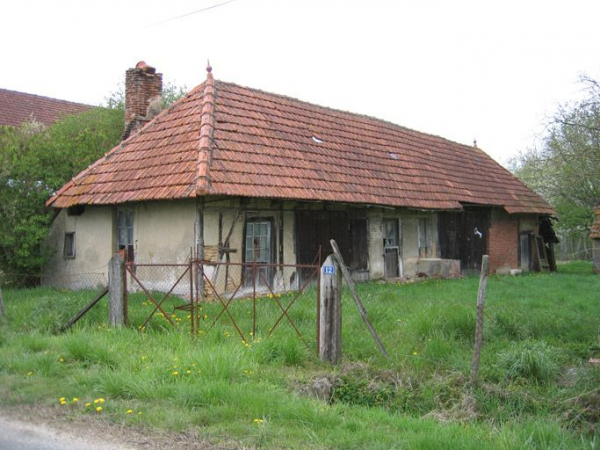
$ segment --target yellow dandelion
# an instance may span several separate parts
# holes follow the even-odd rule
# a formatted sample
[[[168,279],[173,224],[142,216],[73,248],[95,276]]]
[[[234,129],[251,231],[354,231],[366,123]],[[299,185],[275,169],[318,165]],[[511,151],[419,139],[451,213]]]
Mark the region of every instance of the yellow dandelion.
[[[61,405],[65,405],[68,403],[64,400],[63,400],[61,401],[60,402]]]
[[[264,422],[264,420],[260,418],[257,418],[256,420],[255,418],[253,422],[257,424],[260,424]]]
[[[126,414],[133,414],[134,411],[132,409],[128,409],[126,412]]]
[[[61,357],[57,360],[61,363],[65,362],[64,358]]]
[[[92,405],[91,402],[87,402],[86,404],[85,402],[85,407],[87,408],[91,406]]]
[[[33,371],[29,371],[27,374],[29,376],[31,376],[35,373]]]
[[[418,352],[414,351],[413,350],[412,355],[416,356],[417,354],[418,356]]]
[[[177,371],[173,371],[172,374],[174,376],[178,376],[179,374],[179,372]]]
[[[73,403],[75,403],[79,402],[79,398],[75,397],[73,397],[72,400]]]
[[[141,415],[142,415],[142,412],[140,411],[136,414]]]
[[[66,400],[66,398],[64,397],[60,397],[59,400],[61,402]]]
[[[190,374],[193,372],[190,370],[186,370],[186,374]]]
[[[95,408],[95,411],[99,413],[103,411],[103,408],[100,406],[99,406]]]

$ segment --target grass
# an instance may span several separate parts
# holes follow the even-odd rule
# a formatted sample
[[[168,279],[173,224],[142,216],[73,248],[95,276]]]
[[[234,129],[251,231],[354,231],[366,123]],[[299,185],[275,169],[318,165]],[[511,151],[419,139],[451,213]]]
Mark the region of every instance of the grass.
[[[587,364],[589,357],[599,357],[600,277],[592,274],[589,263],[560,264],[558,274],[534,274],[517,277],[491,277],[488,283],[483,350],[478,388],[470,389],[467,384],[473,346],[478,278],[431,280],[410,284],[365,283],[357,287],[370,317],[391,357],[387,361],[379,354],[350,297],[343,293],[343,361],[337,368],[320,363],[315,356],[315,292],[301,296],[289,311],[305,340],[299,339],[285,317],[269,338],[267,334],[282,312],[272,297],[257,300],[257,333],[252,337],[252,301],[235,301],[230,308],[246,340],[245,344],[225,315],[208,331],[221,306],[217,303],[203,305],[201,334],[192,339],[189,333],[188,313],[173,309],[182,299],[168,300],[165,308],[177,324],[175,328],[157,314],[142,332],[138,331],[153,308],[141,293],[130,297],[131,328],[109,329],[105,299],[68,333],[54,332],[93,296],[93,292],[71,292],[45,288],[4,291],[9,326],[0,328],[0,404],[35,405],[60,409],[73,416],[96,415],[135,426],[141,424],[172,431],[196,430],[214,442],[233,440],[248,447],[269,448],[546,449],[597,448],[600,407],[600,370]],[[317,380],[332,388],[321,400],[310,394]],[[285,307],[294,296],[284,294],[279,300]]]

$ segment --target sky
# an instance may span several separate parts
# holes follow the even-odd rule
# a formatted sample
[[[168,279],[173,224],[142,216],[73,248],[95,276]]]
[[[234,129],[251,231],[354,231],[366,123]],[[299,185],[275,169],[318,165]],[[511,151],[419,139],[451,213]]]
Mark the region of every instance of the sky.
[[[468,145],[476,144],[500,163],[541,142],[545,126],[559,105],[582,97],[580,78],[584,73],[599,80],[600,4],[598,0],[543,1],[431,0],[148,0],[140,1],[2,0],[0,7],[0,88],[97,105],[123,84],[125,71],[142,59],[165,75],[164,80],[191,89],[205,80],[208,59],[216,78],[338,109],[367,115]]]

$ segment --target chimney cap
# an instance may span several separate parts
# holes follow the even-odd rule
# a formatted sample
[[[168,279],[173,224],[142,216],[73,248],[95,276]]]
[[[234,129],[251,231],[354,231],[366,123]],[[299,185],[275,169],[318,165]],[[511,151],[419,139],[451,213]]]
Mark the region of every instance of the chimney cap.
[[[144,61],[140,61],[136,64],[135,69],[151,74],[153,74],[157,71],[154,67],[150,66]]]

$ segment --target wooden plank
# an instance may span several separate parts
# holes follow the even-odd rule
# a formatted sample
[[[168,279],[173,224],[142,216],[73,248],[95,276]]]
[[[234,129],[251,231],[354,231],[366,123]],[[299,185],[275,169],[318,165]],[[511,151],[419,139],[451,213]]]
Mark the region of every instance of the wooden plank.
[[[354,283],[344,263],[343,259],[336,242],[332,239],[330,242],[341,269],[344,278],[350,290],[355,303],[363,320],[366,324],[381,353],[388,359],[388,354],[386,350],[372,325],[369,319],[366,311],[361,301],[356,292]]]
[[[78,321],[109,292],[108,286],[102,290],[98,295],[79,311],[67,324],[60,328],[59,332],[64,332],[72,326]]]
[[[471,386],[474,386],[477,382],[481,350],[483,343],[484,308],[485,304],[485,298],[489,266],[489,256],[485,254],[482,258],[482,263],[477,301],[477,314],[475,340],[475,347],[471,365],[470,380]]]
[[[342,354],[341,329],[342,325],[341,296],[342,276],[337,259],[333,255],[329,255],[321,268],[319,307],[319,357],[322,361],[326,361],[334,364],[340,361]]]

